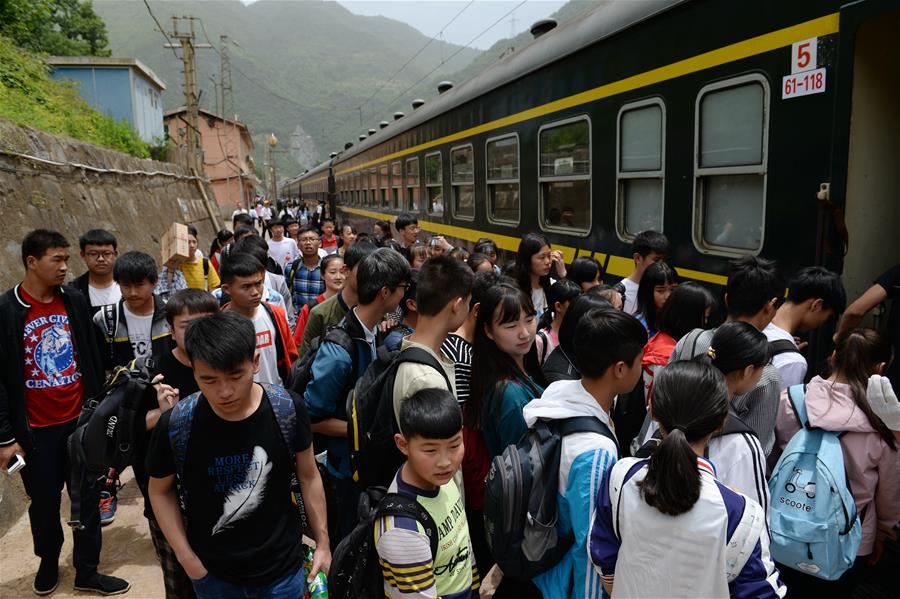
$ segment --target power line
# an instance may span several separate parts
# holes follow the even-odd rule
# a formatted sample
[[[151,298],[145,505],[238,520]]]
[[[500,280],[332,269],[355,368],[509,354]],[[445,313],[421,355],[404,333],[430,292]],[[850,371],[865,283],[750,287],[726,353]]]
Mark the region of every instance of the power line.
[[[446,63],[453,59],[457,55],[464,50],[468,48],[477,40],[491,29],[504,20],[508,16],[527,2],[529,0],[522,0],[522,1],[474,37],[465,45],[461,47],[418,80],[391,101],[387,106],[392,106],[406,94],[420,83],[430,76]]]
[[[364,101],[356,109],[360,110],[382,90],[389,83],[413,61],[417,57],[448,28],[461,14],[473,4],[475,0],[470,0],[462,9],[441,28],[439,32],[432,37],[409,59],[395,72],[377,89]]]
[[[181,57],[179,57],[170,39],[161,25],[154,14],[149,4],[148,0],[142,0],[145,6],[151,17],[156,24],[157,28],[164,37],[167,43],[176,59],[181,60]]]

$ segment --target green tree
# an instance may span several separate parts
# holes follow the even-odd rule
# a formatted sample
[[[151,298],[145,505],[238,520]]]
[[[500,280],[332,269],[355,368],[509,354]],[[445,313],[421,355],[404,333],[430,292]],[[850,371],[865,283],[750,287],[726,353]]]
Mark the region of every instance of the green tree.
[[[105,22],[95,12],[91,0],[0,0],[0,34],[7,36],[20,46],[31,51],[63,56],[87,55],[102,56],[110,56]]]

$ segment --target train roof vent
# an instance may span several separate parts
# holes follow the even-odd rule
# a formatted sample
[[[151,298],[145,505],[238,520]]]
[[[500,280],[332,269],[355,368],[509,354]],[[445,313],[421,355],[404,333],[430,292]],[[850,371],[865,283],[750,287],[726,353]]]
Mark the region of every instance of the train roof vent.
[[[424,105],[425,103],[426,102],[422,99],[418,98],[412,101],[412,108],[415,110]]]
[[[382,129],[386,128],[389,124],[389,122],[387,121],[381,121],[379,124],[379,128]]]
[[[371,127],[368,131],[368,135],[370,136],[375,134],[377,131],[376,129],[372,128]]]
[[[548,32],[557,27],[558,23],[555,19],[549,18],[547,19],[543,19],[536,22],[531,26],[530,31],[534,39],[536,39]]]
[[[405,115],[406,114],[400,111],[398,111],[393,114],[393,118],[394,120],[398,120],[404,117]]]
[[[367,135],[366,134],[363,134],[359,135],[359,140],[362,141],[366,139],[367,137]]]
[[[437,88],[440,95],[449,90],[453,88],[453,83],[449,81],[443,81],[438,84]]]
[[[350,148],[354,145],[353,142],[347,142],[346,144],[345,142],[344,149],[346,150]]]
[[[331,152],[329,156],[333,159],[334,158],[337,156],[338,156],[338,152]]]

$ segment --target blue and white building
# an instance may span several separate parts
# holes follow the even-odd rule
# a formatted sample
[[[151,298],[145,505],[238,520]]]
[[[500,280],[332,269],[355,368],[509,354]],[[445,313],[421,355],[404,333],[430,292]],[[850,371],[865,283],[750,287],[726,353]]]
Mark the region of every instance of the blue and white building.
[[[144,141],[151,143],[161,140],[164,134],[162,92],[167,88],[164,82],[150,69],[139,60],[132,58],[86,57],[52,57],[46,61],[52,70],[51,75],[56,80],[68,79],[77,82],[82,97],[97,111],[107,114],[117,121],[126,120]]]

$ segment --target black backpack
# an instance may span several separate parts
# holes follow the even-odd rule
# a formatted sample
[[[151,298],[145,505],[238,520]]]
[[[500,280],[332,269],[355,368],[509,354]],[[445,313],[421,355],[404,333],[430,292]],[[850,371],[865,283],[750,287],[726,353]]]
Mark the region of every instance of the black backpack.
[[[556,421],[539,420],[523,436],[517,444],[508,446],[501,455],[494,458],[486,482],[484,513],[485,535],[495,561],[505,576],[520,580],[529,580],[551,568],[559,562],[575,540],[571,537],[560,537],[557,530],[558,510],[557,493],[562,440],[566,436],[581,432],[592,432],[605,436],[618,446],[615,436],[603,422],[594,417],[575,417]]]
[[[156,392],[151,383],[153,363],[151,359],[134,360],[126,366],[117,367],[110,375],[98,395],[85,401],[75,430],[68,439],[68,450],[71,467],[69,491],[76,490],[72,497],[71,526],[80,528],[80,506],[81,484],[87,473],[102,474],[98,480],[113,479],[128,466],[133,464],[134,452],[144,441],[147,435],[145,420],[146,405],[156,405]]]
[[[375,359],[357,382],[352,392],[348,395],[346,407],[351,471],[361,489],[389,485],[405,458],[396,447],[393,435],[399,431],[394,413],[393,402],[394,383],[399,365],[407,362],[427,365],[436,370],[443,376],[449,390],[453,388],[442,366],[434,356],[422,348],[409,347],[401,351],[391,351],[380,345]]]
[[[771,356],[774,357],[781,354],[790,353],[796,353],[801,354],[800,350],[796,346],[793,341],[785,339],[779,339],[768,343],[771,352]]]
[[[386,516],[404,516],[413,518],[421,524],[430,542],[433,560],[438,550],[438,533],[436,525],[427,510],[415,500],[396,493],[385,493],[383,486],[369,489],[361,495],[358,511],[359,521],[353,531],[338,544],[333,553],[328,583],[329,598],[334,599],[382,599],[384,595],[384,580],[375,545],[374,528],[379,518]]]
[[[358,358],[355,344],[343,324],[343,319],[340,324],[329,327],[324,334],[313,339],[308,350],[294,362],[286,387],[302,396],[304,395],[306,387],[312,379],[312,365],[321,346],[327,340],[340,346],[350,355],[353,366],[350,381],[355,380]]]

